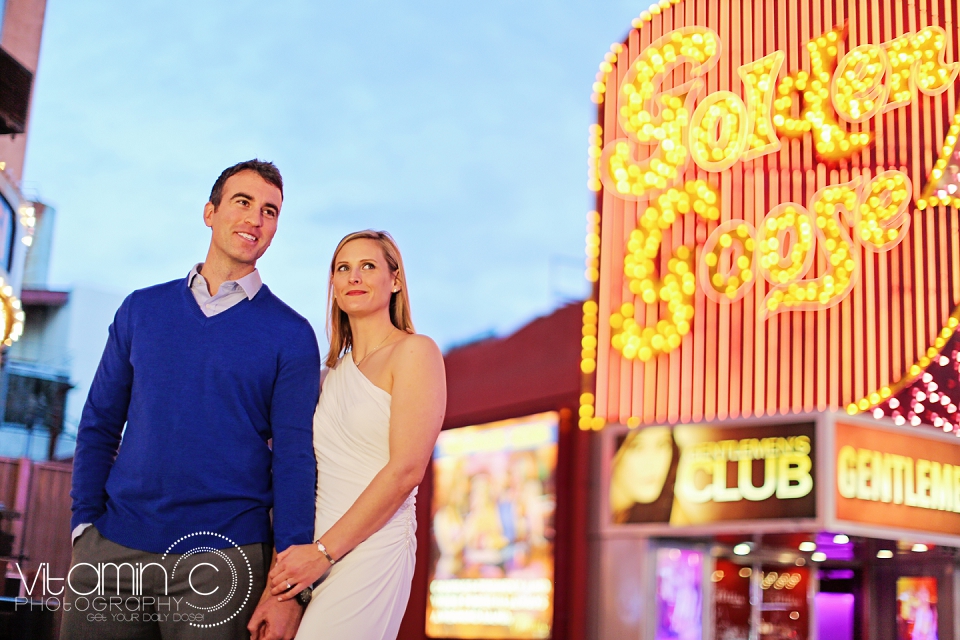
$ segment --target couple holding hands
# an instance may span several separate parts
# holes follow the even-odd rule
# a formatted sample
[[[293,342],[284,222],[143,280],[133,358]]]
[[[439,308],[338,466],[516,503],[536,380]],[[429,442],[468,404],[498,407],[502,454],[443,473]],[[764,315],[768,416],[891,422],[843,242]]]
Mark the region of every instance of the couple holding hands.
[[[329,273],[327,331],[330,349],[322,361],[311,324],[278,299],[261,280],[255,265],[276,234],[283,196],[282,177],[273,164],[252,159],[226,169],[216,181],[202,216],[212,235],[207,257],[184,278],[133,292],[118,309],[78,427],[72,491],[73,563],[68,577],[60,640],[237,638],[378,640],[395,638],[408,600],[415,559],[415,496],[443,421],[446,393],[442,354],[432,340],[413,332],[401,254],[392,238],[384,232],[362,231],[345,236],[334,252]]]

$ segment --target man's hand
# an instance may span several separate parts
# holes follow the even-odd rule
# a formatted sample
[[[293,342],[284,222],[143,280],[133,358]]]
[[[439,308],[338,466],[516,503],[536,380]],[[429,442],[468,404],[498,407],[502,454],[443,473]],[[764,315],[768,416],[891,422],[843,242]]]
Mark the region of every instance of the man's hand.
[[[303,614],[303,607],[295,600],[280,601],[270,595],[270,588],[268,585],[247,627],[252,640],[292,640],[295,636]]]

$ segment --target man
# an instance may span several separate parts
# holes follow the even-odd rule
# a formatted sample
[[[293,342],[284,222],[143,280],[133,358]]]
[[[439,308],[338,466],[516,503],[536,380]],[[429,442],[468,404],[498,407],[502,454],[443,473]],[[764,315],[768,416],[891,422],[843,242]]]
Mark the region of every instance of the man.
[[[78,428],[72,491],[74,552],[60,640],[247,638],[247,625],[260,598],[250,631],[260,640],[292,639],[303,611],[296,599],[280,602],[270,596],[265,578],[274,552],[313,540],[316,470],[312,439],[312,417],[318,400],[320,361],[316,337],[308,322],[280,301],[261,281],[255,265],[274,238],[282,203],[282,178],[274,164],[253,159],[226,169],[215,183],[202,217],[212,233],[206,260],[192,269],[187,278],[133,292],[118,310]],[[177,230],[160,228],[161,235],[175,235]]]

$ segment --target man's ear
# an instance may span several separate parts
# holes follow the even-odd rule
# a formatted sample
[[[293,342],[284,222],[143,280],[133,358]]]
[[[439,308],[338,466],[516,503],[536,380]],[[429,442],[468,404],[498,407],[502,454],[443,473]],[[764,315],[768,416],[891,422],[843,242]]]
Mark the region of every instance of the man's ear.
[[[212,219],[214,214],[216,211],[216,207],[209,201],[204,207],[203,213],[203,217],[206,227],[212,227],[213,221]]]

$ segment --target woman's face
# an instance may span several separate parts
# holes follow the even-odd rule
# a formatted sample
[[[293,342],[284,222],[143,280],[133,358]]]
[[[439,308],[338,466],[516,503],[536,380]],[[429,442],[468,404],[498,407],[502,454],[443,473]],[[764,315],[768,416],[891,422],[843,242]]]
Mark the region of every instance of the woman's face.
[[[378,242],[364,237],[349,242],[340,249],[334,263],[333,288],[339,307],[349,315],[365,315],[389,306],[391,296],[398,283],[387,262],[382,249]]]
[[[624,443],[614,474],[620,488],[629,493],[637,503],[648,504],[657,500],[661,494],[670,469],[673,456],[673,445],[670,427],[649,427],[632,433]]]

